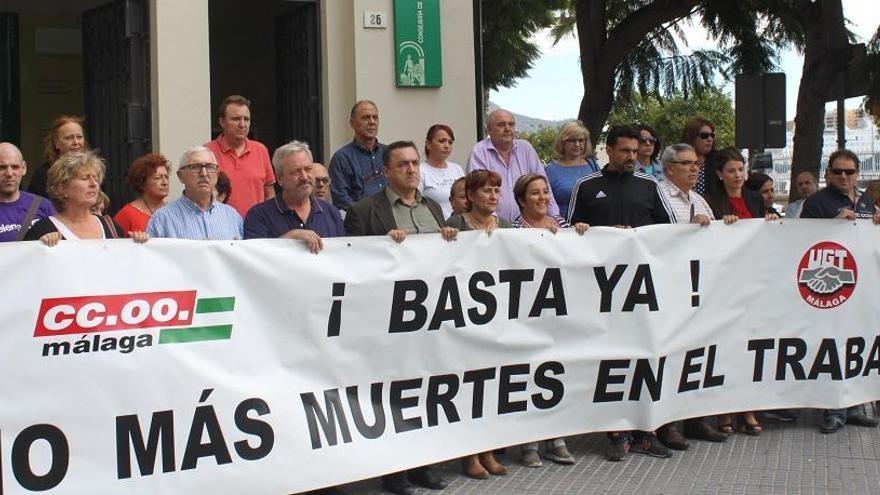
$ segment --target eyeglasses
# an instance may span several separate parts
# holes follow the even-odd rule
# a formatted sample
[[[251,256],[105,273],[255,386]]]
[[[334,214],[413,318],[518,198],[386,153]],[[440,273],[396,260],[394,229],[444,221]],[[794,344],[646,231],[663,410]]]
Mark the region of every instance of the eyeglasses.
[[[219,168],[218,164],[210,163],[194,163],[179,167],[183,170],[199,173],[203,168],[207,174],[214,174],[218,172]]]
[[[641,137],[638,139],[639,143],[644,144],[655,144],[657,141],[657,139],[653,137],[647,136],[649,137]],[[677,162],[672,162],[675,163]]]
[[[329,184],[330,182],[330,178],[328,177],[322,177],[318,178],[315,178],[315,180],[316,184]]]
[[[701,132],[697,136],[701,139],[707,139],[711,138],[714,139],[716,133],[712,132]]]
[[[586,140],[582,138],[568,138],[570,139],[566,139],[562,142],[569,144],[583,144],[587,141]]]
[[[832,174],[837,175],[841,175],[846,174],[847,176],[851,176],[857,173],[859,171],[856,169],[839,169],[831,167],[828,167],[828,169]]]
[[[700,167],[704,164],[703,163],[698,161],[690,160],[671,160],[670,163],[682,165],[689,167],[695,166]]]

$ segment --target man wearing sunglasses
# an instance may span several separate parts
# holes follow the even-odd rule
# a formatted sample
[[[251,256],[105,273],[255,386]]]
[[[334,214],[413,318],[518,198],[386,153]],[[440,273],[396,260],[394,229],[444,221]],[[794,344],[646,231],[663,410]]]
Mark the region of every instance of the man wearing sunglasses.
[[[856,186],[859,176],[859,159],[852,151],[841,149],[832,153],[825,171],[826,187],[808,198],[804,204],[799,218],[837,218],[850,220],[859,219],[873,219],[875,224],[880,223],[880,215],[870,198],[862,193]]]
[[[841,149],[832,153],[825,171],[826,187],[806,199],[799,218],[817,218],[854,220],[859,218],[873,219],[874,224],[880,224],[880,215],[870,198],[856,188],[859,173],[859,159],[852,151]],[[861,412],[862,406],[854,406],[844,409],[828,409],[823,411],[823,419],[820,429],[821,433],[835,433],[847,425],[853,425],[867,427],[876,427],[879,421],[867,416]]]
[[[184,152],[179,163],[177,175],[184,186],[183,194],[176,200],[159,209],[152,215],[147,227],[149,237],[171,238],[200,240],[235,240],[243,238],[243,223],[241,217],[233,207],[215,200],[214,191],[218,178],[219,166],[213,152],[205,146],[196,146]]]

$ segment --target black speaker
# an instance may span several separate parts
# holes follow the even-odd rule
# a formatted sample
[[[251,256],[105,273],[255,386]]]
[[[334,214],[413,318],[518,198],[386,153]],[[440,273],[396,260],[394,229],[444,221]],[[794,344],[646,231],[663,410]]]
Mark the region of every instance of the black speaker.
[[[763,89],[763,75],[737,75],[735,82],[735,139],[736,147],[740,149],[749,148],[749,149],[764,148],[763,121],[764,96]]]
[[[771,73],[755,75],[737,75],[735,85],[736,147],[753,149],[782,148],[786,147],[786,126],[785,73]]]
[[[770,73],[764,75],[763,84],[764,119],[763,123],[765,148],[786,148],[786,108],[785,73]]]

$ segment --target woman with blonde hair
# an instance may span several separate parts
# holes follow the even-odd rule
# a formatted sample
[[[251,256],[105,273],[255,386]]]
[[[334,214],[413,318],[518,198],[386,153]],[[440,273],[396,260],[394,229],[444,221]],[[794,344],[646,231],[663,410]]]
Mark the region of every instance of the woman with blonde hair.
[[[100,186],[105,174],[105,165],[102,159],[93,153],[87,151],[62,155],[50,168],[48,172],[47,192],[57,213],[34,224],[25,236],[25,240],[39,240],[49,246],[55,246],[60,240],[105,239],[124,237],[119,227],[107,216],[99,216],[92,213],[91,209],[99,199]],[[137,243],[147,241],[147,235],[143,232],[128,232]]]
[[[554,147],[556,159],[548,164],[545,169],[548,181],[554,197],[559,207],[561,217],[567,218],[572,190],[579,179],[591,173],[598,172],[599,168],[595,160],[589,157],[593,152],[589,132],[581,121],[575,120],[564,124],[560,129]]]

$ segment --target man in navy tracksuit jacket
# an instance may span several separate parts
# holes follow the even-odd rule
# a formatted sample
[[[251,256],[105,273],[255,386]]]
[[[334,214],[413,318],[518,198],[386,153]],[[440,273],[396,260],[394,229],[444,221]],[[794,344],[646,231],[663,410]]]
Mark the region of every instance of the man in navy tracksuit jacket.
[[[569,222],[583,222],[595,226],[637,227],[661,223],[670,223],[674,215],[671,208],[665,201],[656,181],[652,176],[639,172],[634,172],[639,134],[634,128],[626,126],[615,126],[610,129],[606,141],[606,146],[609,162],[601,171],[586,176],[577,182],[572,193],[569,210]],[[629,450],[657,457],[668,457],[672,454],[657,438],[654,432],[634,431],[608,432],[610,442],[604,454],[609,461],[621,461]]]
[[[666,203],[655,179],[650,175],[634,171],[639,134],[633,128],[626,126],[615,126],[610,129],[606,141],[606,146],[609,162],[601,171],[587,175],[577,182],[572,193],[569,209],[569,222],[583,222],[593,226],[638,227],[655,224],[670,223],[674,216],[671,207]]]

